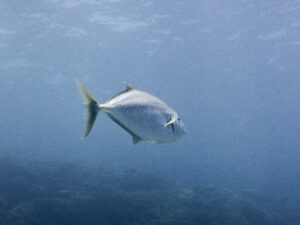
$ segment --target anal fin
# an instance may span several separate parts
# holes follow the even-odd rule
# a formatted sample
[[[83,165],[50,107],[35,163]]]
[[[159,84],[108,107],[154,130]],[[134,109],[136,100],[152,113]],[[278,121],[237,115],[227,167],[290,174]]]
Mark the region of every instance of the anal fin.
[[[115,118],[109,113],[106,114],[116,123],[126,131],[132,136],[132,143],[134,144],[136,144],[143,139],[139,138],[141,137],[139,137],[124,125],[118,120]]]
[[[139,136],[133,135],[132,136],[132,143],[135,144],[136,144],[141,141],[141,138],[137,137]]]

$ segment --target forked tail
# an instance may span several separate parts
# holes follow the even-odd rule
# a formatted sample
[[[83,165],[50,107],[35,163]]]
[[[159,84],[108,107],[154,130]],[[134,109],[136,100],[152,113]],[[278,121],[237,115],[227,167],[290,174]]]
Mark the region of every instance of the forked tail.
[[[83,103],[86,107],[86,127],[82,137],[83,138],[87,136],[91,130],[95,121],[100,108],[98,107],[98,103],[95,99],[89,92],[86,88],[79,80],[75,79],[75,81],[76,81],[81,94],[83,99]]]

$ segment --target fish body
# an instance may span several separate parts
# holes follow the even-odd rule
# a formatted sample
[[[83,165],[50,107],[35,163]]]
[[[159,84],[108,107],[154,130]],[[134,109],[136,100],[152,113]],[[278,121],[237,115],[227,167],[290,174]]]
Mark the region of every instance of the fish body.
[[[179,115],[164,102],[158,98],[150,94],[133,88],[126,84],[126,90],[118,94],[107,101],[103,104],[99,104],[79,81],[77,81],[80,90],[84,98],[87,111],[87,123],[84,137],[88,135],[96,118],[98,112],[101,111],[107,114],[112,120],[129,133],[132,137],[133,143],[135,144],[142,140],[153,144],[172,143],[181,137],[186,131],[184,125],[178,116]]]

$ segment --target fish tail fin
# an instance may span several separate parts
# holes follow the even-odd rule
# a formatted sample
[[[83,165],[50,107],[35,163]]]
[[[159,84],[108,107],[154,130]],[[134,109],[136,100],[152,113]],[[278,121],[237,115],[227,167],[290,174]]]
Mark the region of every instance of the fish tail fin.
[[[86,88],[79,80],[75,79],[76,82],[81,94],[83,99],[83,103],[86,107],[86,125],[84,133],[83,132],[82,138],[86,137],[90,132],[96,119],[97,115],[100,110],[98,102],[96,100],[89,92]]]

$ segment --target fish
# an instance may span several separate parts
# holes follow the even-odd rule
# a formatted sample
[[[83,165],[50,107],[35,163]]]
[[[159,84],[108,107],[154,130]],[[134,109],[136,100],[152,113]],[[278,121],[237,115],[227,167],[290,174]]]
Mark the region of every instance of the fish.
[[[99,112],[104,112],[111,120],[117,124],[132,136],[132,143],[136,144],[142,141],[153,144],[161,144],[172,143],[176,141],[186,133],[186,128],[176,111],[169,107],[165,102],[154,96],[146,92],[136,89],[124,82],[126,89],[106,101],[105,103],[101,104],[94,98],[83,84],[79,80],[75,79],[83,100],[86,110],[86,126],[82,138],[86,137],[90,132]]]

